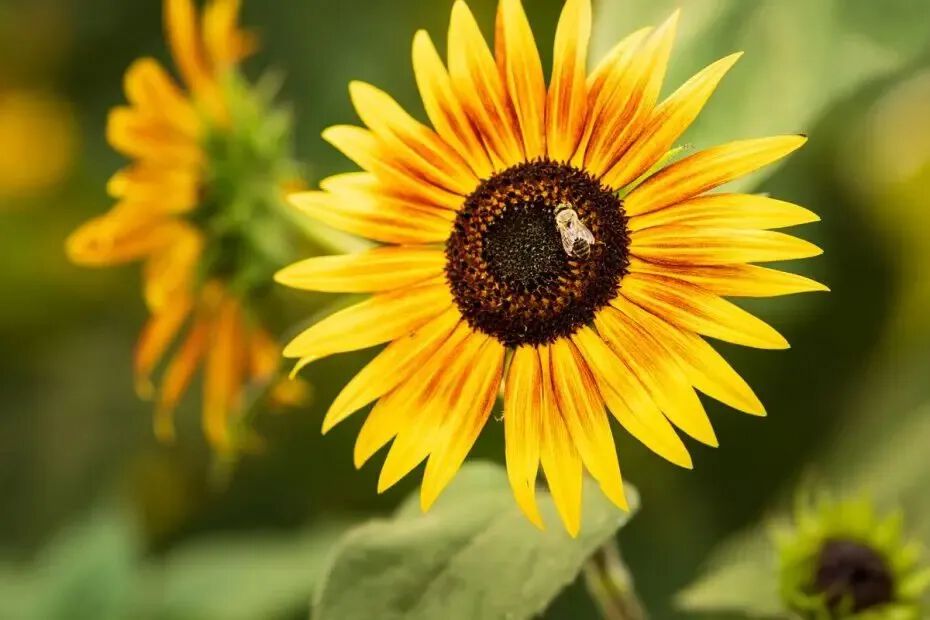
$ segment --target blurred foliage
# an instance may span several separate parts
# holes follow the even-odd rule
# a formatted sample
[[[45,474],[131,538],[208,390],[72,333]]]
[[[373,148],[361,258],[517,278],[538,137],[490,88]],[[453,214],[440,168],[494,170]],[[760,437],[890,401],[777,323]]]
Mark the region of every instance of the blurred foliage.
[[[0,92],[38,92],[62,104],[74,120],[63,140],[75,146],[69,169],[57,182],[13,198],[0,193],[0,347],[0,485],[5,497],[0,519],[0,617],[24,618],[27,610],[94,609],[94,618],[123,617],[139,603],[170,618],[226,618],[234,606],[253,618],[300,616],[323,557],[339,531],[315,526],[343,513],[383,515],[416,485],[410,479],[382,497],[374,494],[377,465],[356,473],[350,460],[358,419],[322,440],[318,424],[337,390],[372,354],[363,352],[320,362],[304,372],[315,388],[312,406],[293,414],[265,416],[258,422],[267,450],[240,462],[222,485],[213,481],[210,458],[197,430],[194,402],[188,402],[177,447],[159,447],[150,436],[148,407],[132,395],[130,346],[144,314],[132,269],[107,273],[81,270],[66,264],[60,245],[69,229],[107,206],[103,182],[121,164],[102,139],[106,110],[122,102],[121,72],[141,54],[164,58],[159,0],[0,0]],[[672,605],[673,594],[693,580],[718,545],[763,518],[813,472],[822,481],[865,480],[883,502],[904,504],[914,534],[929,532],[924,463],[930,386],[930,318],[927,307],[930,158],[926,79],[930,66],[930,5],[924,0],[601,0],[596,8],[596,48],[601,51],[636,27],[660,21],[679,3],[684,10],[668,83],[672,88],[703,66],[736,49],[747,51],[686,139],[697,147],[769,133],[807,132],[810,146],[768,176],[758,189],[803,204],[823,216],[824,221],[801,232],[825,248],[825,257],[805,264],[805,271],[832,286],[831,294],[746,303],[784,332],[794,349],[776,353],[721,347],[767,405],[769,420],[748,419],[708,402],[722,446],[717,452],[694,445],[695,472],[675,470],[621,435],[618,440],[624,472],[641,490],[645,506],[623,532],[624,552],[654,619],[684,618]],[[263,52],[246,70],[275,67],[285,75],[281,99],[292,102],[306,184],[352,166],[318,137],[325,125],[356,121],[346,94],[349,79],[366,79],[390,91],[422,119],[408,53],[414,31],[425,26],[443,46],[451,2],[328,0],[265,3],[245,0],[245,24],[258,28]],[[282,339],[299,329],[302,320],[346,300],[309,297],[278,290],[275,309]],[[561,0],[525,0],[546,64]],[[590,617],[594,612],[575,582],[546,612],[549,619]],[[502,429],[492,421],[476,446],[476,456],[502,460]],[[737,572],[717,575],[719,589],[742,593],[762,576]],[[487,34],[492,31],[494,0],[470,2]],[[115,495],[132,506],[129,510],[93,509]]]
[[[117,620],[127,618],[162,620],[189,618],[225,620],[260,618],[287,618],[306,611],[310,593],[320,574],[330,543],[345,529],[347,522],[331,521],[315,524],[312,529],[287,535],[214,536],[157,557],[144,558],[142,544],[130,513],[121,506],[106,506],[61,532],[38,556],[31,568],[1,566],[0,574],[0,617],[21,620]]]
[[[319,620],[367,620],[375,609],[382,620],[483,619],[521,620],[534,617],[546,609],[553,599],[576,578],[587,558],[599,547],[611,539],[633,514],[620,514],[592,481],[586,481],[581,533],[577,539],[570,538],[561,526],[552,498],[546,491],[538,491],[540,512],[548,528],[542,532],[529,523],[513,500],[506,474],[501,467],[478,463],[465,466],[428,514],[421,514],[418,496],[410,497],[390,520],[372,521],[355,529],[337,545],[325,579],[314,597],[313,616]],[[631,486],[626,487],[632,512],[638,508],[638,496]]]

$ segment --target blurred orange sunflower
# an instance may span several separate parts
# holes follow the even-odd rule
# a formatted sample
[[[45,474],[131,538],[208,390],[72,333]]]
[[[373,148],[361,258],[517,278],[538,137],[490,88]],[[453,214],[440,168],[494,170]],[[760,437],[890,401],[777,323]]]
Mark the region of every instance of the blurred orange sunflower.
[[[238,63],[256,49],[256,40],[238,27],[239,0],[209,0],[200,16],[190,0],[165,0],[164,21],[171,53],[186,88],[181,88],[158,62],[146,57],[135,62],[126,73],[124,87],[129,105],[112,109],[107,122],[107,140],[117,150],[134,161],[110,179],[107,190],[118,202],[109,212],[82,225],[67,241],[68,255],[79,265],[104,266],[144,260],[144,297],[151,316],[138,341],[134,360],[139,395],[156,398],[156,433],[165,440],[174,437],[173,412],[202,363],[204,367],[203,424],[209,440],[217,449],[231,448],[230,422],[244,411],[246,387],[268,385],[276,375],[281,349],[250,310],[249,297],[267,278],[256,277],[265,262],[275,262],[256,248],[260,245],[248,236],[246,228],[269,214],[280,191],[278,179],[293,171],[280,146],[285,143],[279,117],[271,120],[235,70]],[[174,345],[175,350],[156,389],[151,375]],[[276,148],[264,148],[263,137]]]
[[[387,489],[427,458],[420,499],[427,510],[455,474],[487,421],[503,381],[507,470],[517,502],[530,520],[541,526],[534,493],[540,465],[566,529],[574,536],[580,528],[582,472],[586,469],[616,506],[627,506],[607,410],[631,434],[672,463],[691,468],[691,458],[675,428],[703,443],[717,446],[715,434],[694,388],[748,414],[765,414],[753,391],[701,336],[762,348],[781,349],[789,345],[775,330],[722,297],[770,296],[826,289],[813,280],[751,264],[819,255],[815,245],[772,230],[818,220],[809,210],[763,196],[706,192],[786,156],[806,141],[795,135],[728,143],[669,164],[670,151],[740,54],[731,55],[705,68],[662,102],[657,102],[676,30],[677,14],[657,28],[640,29],[618,44],[590,75],[586,70],[591,24],[591,0],[567,0],[557,28],[552,72],[548,87],[530,25],[519,0],[501,0],[497,16],[495,50],[490,51],[469,8],[460,0],[453,5],[446,68],[426,32],[417,32],[413,45],[414,72],[432,129],[414,120],[387,94],[363,82],[350,84],[351,99],[366,128],[336,125],[322,135],[365,170],[324,179],[321,190],[292,195],[293,204],[311,218],[387,245],[360,254],[311,258],[280,271],[279,282],[306,290],[375,293],[368,299],[330,316],[300,334],[284,350],[302,365],[332,354],[389,343],[346,387],[327,411],[323,432],[376,400],[356,440],[356,466],[393,440],[380,476],[379,491]]]

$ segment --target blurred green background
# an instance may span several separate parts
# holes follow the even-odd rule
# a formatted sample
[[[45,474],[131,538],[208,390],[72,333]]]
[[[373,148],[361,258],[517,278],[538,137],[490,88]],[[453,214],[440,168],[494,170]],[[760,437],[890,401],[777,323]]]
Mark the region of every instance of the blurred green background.
[[[79,222],[109,207],[103,182],[122,163],[103,138],[107,108],[122,103],[121,73],[138,56],[166,57],[159,0],[0,0],[0,565],[0,617],[118,618],[126,615],[125,599],[143,591],[154,618],[304,618],[308,591],[328,547],[345,523],[388,511],[416,486],[415,476],[381,497],[375,494],[377,467],[353,470],[351,446],[361,418],[351,420],[323,439],[318,432],[323,413],[338,389],[372,353],[344,355],[315,364],[303,374],[314,386],[313,403],[299,411],[262,415],[256,423],[268,447],[219,475],[198,428],[198,398],[193,394],[179,413],[183,432],[177,447],[158,446],[150,431],[150,406],[134,397],[130,365],[132,345],[145,316],[135,267],[98,271],[75,268],[64,259],[62,240]],[[782,167],[753,182],[759,190],[808,206],[824,219],[798,233],[824,247],[825,256],[791,268],[828,283],[832,293],[746,303],[789,337],[790,351],[764,352],[721,347],[765,402],[770,416],[760,421],[707,402],[721,442],[717,451],[693,444],[695,471],[679,471],[624,437],[619,442],[625,475],[640,488],[644,507],[620,538],[652,617],[676,619],[671,596],[696,576],[709,553],[723,538],[758,520],[809,475],[839,485],[883,436],[913,418],[930,396],[930,8],[925,0],[600,0],[595,13],[595,55],[635,28],[661,20],[678,3],[685,9],[667,89],[727,52],[747,51],[685,140],[698,148],[736,138],[795,132],[810,133],[811,143]],[[426,27],[441,46],[452,0],[277,0],[245,0],[243,23],[260,34],[263,50],[245,65],[251,78],[270,70],[286,75],[282,96],[297,116],[296,149],[310,184],[351,165],[318,138],[329,124],[356,121],[346,92],[349,79],[371,80],[420,114],[408,47],[416,29]],[[284,337],[301,321],[337,299],[277,292],[286,313],[277,326]],[[547,64],[561,0],[524,0]],[[579,619],[595,613],[577,584],[556,601],[546,617]],[[502,461],[502,424],[490,423],[472,457]],[[489,33],[494,0],[473,0],[470,4]],[[897,436],[912,448],[930,443],[930,433]],[[923,533],[930,514],[908,516]]]

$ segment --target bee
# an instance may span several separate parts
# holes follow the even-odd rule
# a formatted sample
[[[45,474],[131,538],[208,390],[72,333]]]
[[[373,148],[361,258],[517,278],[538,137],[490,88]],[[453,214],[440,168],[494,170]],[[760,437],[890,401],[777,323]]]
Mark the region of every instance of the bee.
[[[594,235],[580,220],[578,214],[570,203],[560,203],[555,209],[555,218],[556,226],[561,238],[563,248],[568,256],[585,260],[590,259],[592,247],[596,242]]]

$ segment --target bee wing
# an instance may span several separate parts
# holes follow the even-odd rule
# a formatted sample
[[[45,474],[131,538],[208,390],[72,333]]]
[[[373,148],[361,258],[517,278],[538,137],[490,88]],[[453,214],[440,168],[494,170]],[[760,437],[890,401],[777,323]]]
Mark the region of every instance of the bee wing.
[[[573,248],[576,238],[571,229],[569,228],[560,228],[559,231],[563,248],[566,253],[571,256],[575,253]]]
[[[575,227],[575,231],[576,238],[581,239],[587,243],[587,244],[592,245],[595,243],[595,238],[593,234],[584,224],[579,221]]]

